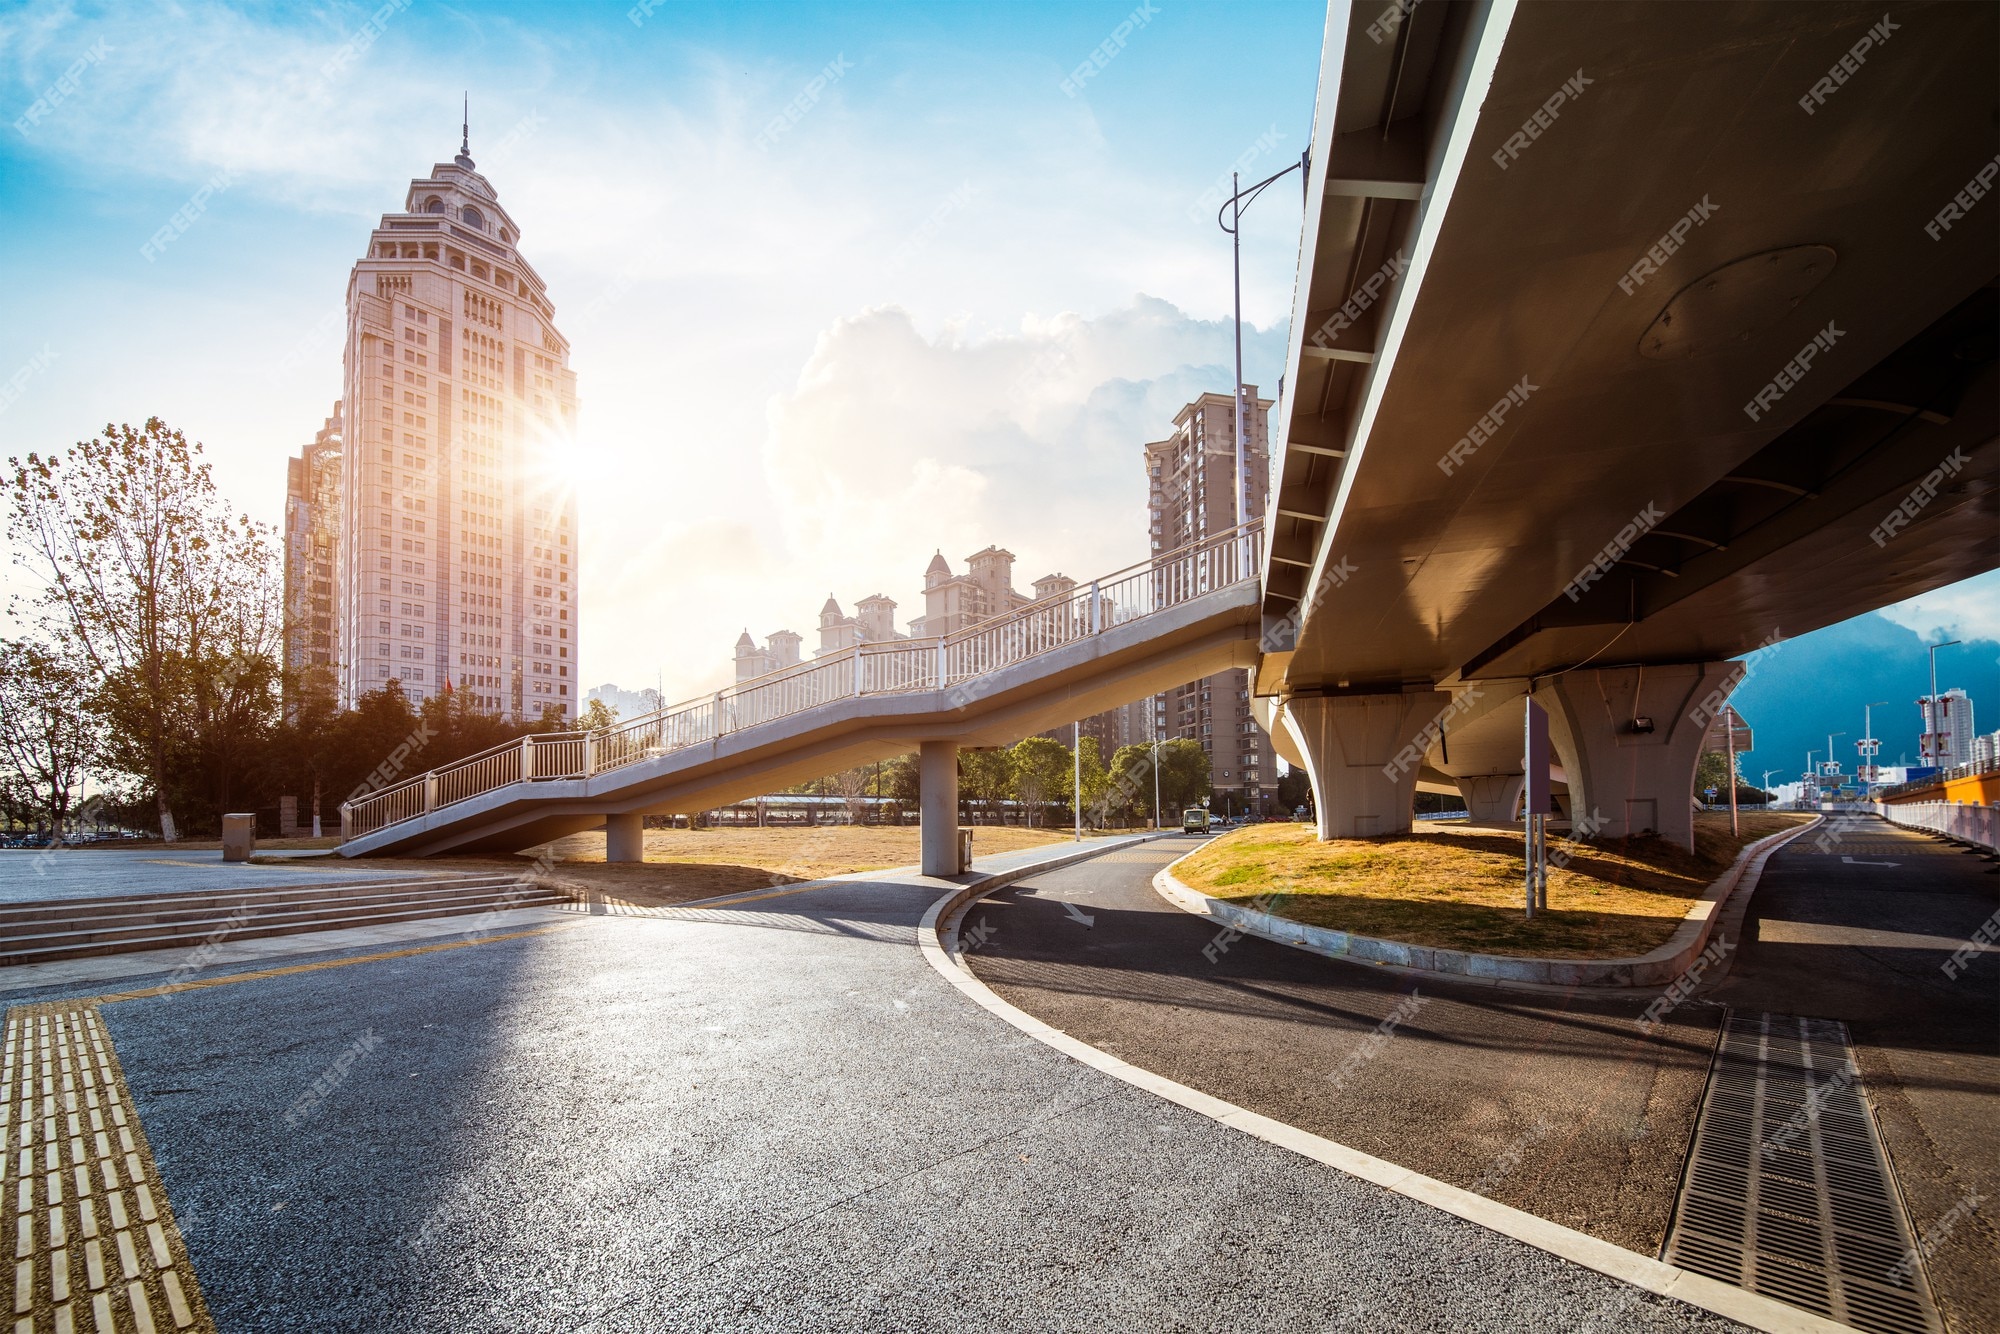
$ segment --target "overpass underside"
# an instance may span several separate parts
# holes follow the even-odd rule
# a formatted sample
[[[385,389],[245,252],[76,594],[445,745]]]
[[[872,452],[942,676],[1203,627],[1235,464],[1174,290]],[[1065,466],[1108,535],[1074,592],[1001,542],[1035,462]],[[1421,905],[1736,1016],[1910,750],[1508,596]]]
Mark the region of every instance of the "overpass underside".
[[[1690,844],[1693,775],[1706,730],[1740,680],[1796,636],[2000,565],[2000,207],[1998,11],[1993,6],[1743,4],[1700,13],[1658,4],[1445,3],[1408,7],[1334,6],[1327,34],[1272,508],[1258,695],[1286,754],[1313,772],[1324,837],[1407,830],[1414,785],[1451,777],[1475,810],[1514,812],[1526,699],[1546,709],[1570,804],[1605,837],[1650,832]]]

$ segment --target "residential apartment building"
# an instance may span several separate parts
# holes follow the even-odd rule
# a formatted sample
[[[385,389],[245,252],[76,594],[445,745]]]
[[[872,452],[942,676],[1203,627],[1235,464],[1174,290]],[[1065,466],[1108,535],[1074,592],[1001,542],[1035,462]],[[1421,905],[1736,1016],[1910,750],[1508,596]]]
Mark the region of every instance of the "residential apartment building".
[[[1972,701],[1962,688],[1953,687],[1942,691],[1935,697],[1920,697],[1918,703],[1923,723],[1920,746],[1924,764],[1948,769],[1975,761],[1977,735]]]
[[[879,593],[860,600],[850,616],[830,594],[819,613],[817,658],[854,646],[945,636],[1039,600],[1075,590],[1076,581],[1060,574],[1046,575],[1032,584],[1032,593],[1022,593],[1011,585],[1015,553],[990,545],[967,558],[965,571],[957,574],[939,550],[923,575],[925,615],[912,619],[901,632],[896,627],[897,602]],[[739,683],[800,663],[803,637],[789,630],[774,631],[761,646],[745,629],[735,646],[735,677]],[[1117,746],[1146,740],[1144,706],[1117,709],[1082,720],[1083,735],[1097,737],[1107,763]],[[1068,745],[1072,737],[1067,726],[1044,733]]]
[[[397,679],[415,701],[449,689],[466,692],[484,710],[516,718],[538,719],[551,704],[573,719],[579,707],[578,526],[569,475],[578,408],[568,344],[557,329],[544,282],[520,252],[518,228],[462,143],[459,154],[409,184],[403,212],[385,214],[348,280],[343,402],[346,424],[336,562],[336,648],[344,703]]]
[[[286,501],[283,524],[283,658],[288,699],[300,673],[314,667],[331,670],[335,665],[335,587],[343,461],[342,436],[342,404],[337,401],[312,443],[288,460]]]
[[[1149,541],[1156,556],[1231,529],[1240,523],[1235,482],[1235,406],[1230,395],[1209,393],[1189,403],[1175,416],[1173,434],[1144,448],[1149,490]],[[1162,740],[1197,739],[1210,758],[1214,810],[1263,811],[1276,792],[1276,761],[1267,736],[1250,712],[1250,672],[1234,670],[1201,679],[1153,697],[1153,722]],[[1268,413],[1274,402],[1257,398],[1256,386],[1244,386],[1245,402],[1256,404],[1245,423],[1245,469],[1249,476],[1249,516],[1262,516],[1269,500]]]

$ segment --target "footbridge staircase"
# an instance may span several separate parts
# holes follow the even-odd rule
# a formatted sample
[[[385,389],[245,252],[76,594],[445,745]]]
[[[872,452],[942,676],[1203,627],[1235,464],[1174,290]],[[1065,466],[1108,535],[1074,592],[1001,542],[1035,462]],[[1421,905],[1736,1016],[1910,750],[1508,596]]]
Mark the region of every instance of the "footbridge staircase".
[[[956,750],[997,745],[1229,668],[1255,666],[1261,612],[1261,524],[1251,524],[1180,548],[943,637],[860,645],[598,730],[524,737],[351,800],[341,808],[342,854],[417,856],[480,850],[520,850],[571,833],[607,827],[613,860],[637,860],[642,815],[707,810],[853,766],[921,749],[924,763],[926,868],[957,839],[931,824],[956,826]]]

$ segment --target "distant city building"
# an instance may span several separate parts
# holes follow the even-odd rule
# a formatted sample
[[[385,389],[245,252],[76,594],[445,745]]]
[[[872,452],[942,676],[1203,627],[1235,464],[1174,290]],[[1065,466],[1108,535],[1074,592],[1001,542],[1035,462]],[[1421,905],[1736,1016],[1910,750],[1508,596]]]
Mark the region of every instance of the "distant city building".
[[[1993,733],[1974,737],[1971,762],[1983,765],[2000,761],[2000,729]]]
[[[518,229],[462,143],[459,155],[409,185],[404,212],[384,215],[348,280],[343,402],[346,428],[336,575],[336,650],[345,703],[397,679],[414,701],[454,688],[487,710],[520,719],[538,719],[552,703],[571,719],[579,709],[578,536],[568,446],[578,422],[575,377],[542,280],[517,249]]]
[[[1209,393],[1187,404],[1176,416],[1173,435],[1144,447],[1149,486],[1150,549],[1156,556],[1238,526],[1235,484],[1235,405],[1231,396]],[[1161,739],[1195,738],[1210,756],[1214,808],[1261,811],[1275,795],[1278,771],[1268,737],[1250,713],[1250,672],[1237,669],[1201,679],[1158,695],[1152,701],[1153,721]],[[1274,402],[1257,398],[1256,386],[1245,385],[1246,401],[1256,406],[1245,426],[1245,467],[1250,479],[1249,516],[1262,516],[1269,496],[1268,413]]]
[[[925,614],[910,621],[905,632],[896,629],[896,601],[879,593],[857,601],[853,615],[847,614],[832,594],[819,610],[817,658],[861,644],[880,644],[945,636],[1043,599],[1075,590],[1076,580],[1054,573],[1036,581],[1030,594],[1020,593],[1011,584],[1015,553],[990,545],[967,558],[967,571],[955,575],[940,550],[931,560],[924,576]],[[741,683],[801,663],[802,637],[791,630],[774,631],[761,646],[745,629],[734,647],[735,679]],[[1097,737],[1107,763],[1118,746],[1146,740],[1144,710],[1120,708],[1082,720],[1082,735]],[[1042,734],[1069,744],[1071,727],[1063,726]]]
[[[342,472],[342,405],[337,401],[314,441],[288,460],[286,505],[284,514],[283,631],[286,692],[288,702],[300,672],[313,667],[332,669],[336,664],[334,602]]]
[[[1935,697],[1921,697],[1918,702],[1923,723],[1923,735],[1919,740],[1925,764],[1945,768],[1972,763],[1977,738],[1972,702],[1962,688],[1950,688]]]

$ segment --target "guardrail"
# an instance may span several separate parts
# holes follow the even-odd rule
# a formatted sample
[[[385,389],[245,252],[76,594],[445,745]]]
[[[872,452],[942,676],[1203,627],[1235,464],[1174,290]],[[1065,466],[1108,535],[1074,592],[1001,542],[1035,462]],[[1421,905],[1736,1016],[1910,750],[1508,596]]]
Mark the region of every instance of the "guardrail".
[[[2000,805],[1981,805],[1970,803],[1934,802],[1891,804],[1876,802],[1871,808],[1894,824],[1937,833],[1959,842],[1975,845],[1992,852],[2000,852]]]
[[[1968,763],[1939,771],[1926,777],[1880,789],[1874,795],[1878,800],[1891,798],[1943,787],[1947,782],[1994,773],[2000,773],[2000,759]]]
[[[534,735],[511,741],[341,805],[343,842],[506,787],[549,780],[586,778],[690,747],[713,743],[726,734],[792,716],[846,697],[946,691],[958,706],[977,694],[972,684],[986,675],[1259,576],[1262,524],[1258,521],[1185,546],[942,637],[859,645],[593,732]]]

